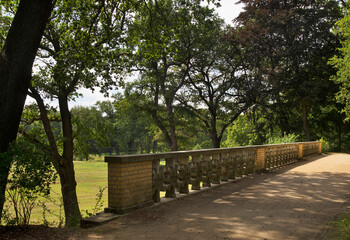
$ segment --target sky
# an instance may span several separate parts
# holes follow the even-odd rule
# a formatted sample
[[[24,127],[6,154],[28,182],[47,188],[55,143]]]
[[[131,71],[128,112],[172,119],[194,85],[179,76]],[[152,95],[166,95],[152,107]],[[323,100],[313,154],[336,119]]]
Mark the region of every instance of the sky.
[[[69,104],[70,108],[76,106],[90,106],[94,105],[97,101],[111,100],[110,98],[106,98],[102,93],[101,94],[97,88],[93,93],[91,90],[85,89],[79,89],[79,93],[83,94],[83,97],[76,98],[75,101],[70,101]],[[216,10],[221,17],[225,20],[226,24],[232,24],[232,20],[238,16],[238,15],[242,10],[242,4],[236,4],[237,0],[221,0],[220,3],[221,3],[221,7],[217,8]],[[53,101],[45,100],[45,104],[46,103],[52,106],[57,107],[57,101]],[[28,96],[25,104],[29,104],[34,102],[34,100]]]

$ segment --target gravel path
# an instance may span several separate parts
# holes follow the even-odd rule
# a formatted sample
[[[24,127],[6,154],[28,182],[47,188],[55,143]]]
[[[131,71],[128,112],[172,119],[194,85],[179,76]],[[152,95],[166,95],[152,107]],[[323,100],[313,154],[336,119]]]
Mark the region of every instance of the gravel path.
[[[350,155],[344,154],[336,154],[314,157],[271,173],[267,173],[256,175],[203,192],[170,202],[157,207],[138,210],[127,216],[119,218],[112,222],[96,228],[85,230],[80,234],[79,239],[124,239],[128,240],[145,239],[189,239],[193,240],[200,239],[245,239],[294,240],[298,239],[312,240],[327,239],[330,232],[329,222],[335,219],[340,215],[347,212],[350,200]]]

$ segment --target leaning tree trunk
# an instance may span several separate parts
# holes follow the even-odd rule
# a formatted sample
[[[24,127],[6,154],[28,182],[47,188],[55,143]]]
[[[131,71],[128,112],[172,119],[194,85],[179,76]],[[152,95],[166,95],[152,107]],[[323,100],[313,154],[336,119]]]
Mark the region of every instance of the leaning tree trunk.
[[[75,227],[80,225],[81,216],[78,203],[76,191],[76,185],[73,161],[73,138],[71,120],[71,115],[68,106],[68,100],[66,96],[62,95],[59,98],[59,104],[62,121],[62,128],[64,140],[63,147],[63,154],[60,155],[47,113],[44,103],[38,92],[31,86],[29,94],[37,101],[40,111],[40,115],[50,147],[50,150],[53,157],[53,164],[60,178],[62,195],[65,214],[65,225],[68,227]]]
[[[65,225],[69,227],[74,227],[80,225],[81,215],[79,208],[77,196],[76,191],[76,184],[74,168],[73,159],[73,135],[71,118],[71,114],[68,107],[68,97],[62,94],[59,98],[59,104],[60,112],[62,120],[62,129],[64,141],[63,144],[63,149],[62,162],[60,166],[59,174],[61,183],[61,188],[64,206],[65,215],[66,219]]]
[[[32,65],[47,22],[52,9],[52,0],[34,0],[28,1],[21,0],[4,45],[0,53],[0,110],[1,114],[0,123],[0,154],[7,151],[10,143],[16,139],[18,128],[26,97],[28,88],[31,78]],[[3,207],[5,199],[5,191],[7,183],[7,179],[11,163],[0,156],[0,219],[1,219]]]

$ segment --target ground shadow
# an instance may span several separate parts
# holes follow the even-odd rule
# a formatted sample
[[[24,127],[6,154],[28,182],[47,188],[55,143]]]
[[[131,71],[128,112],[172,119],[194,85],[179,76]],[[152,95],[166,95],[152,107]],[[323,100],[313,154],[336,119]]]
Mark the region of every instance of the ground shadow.
[[[350,156],[337,157],[333,155],[324,155],[314,157],[272,172],[268,172],[253,176],[194,195],[153,208],[140,210],[97,229],[91,230],[87,233],[90,238],[102,236],[106,238],[128,239],[321,239],[327,236],[329,229],[328,222],[346,210],[349,198],[350,180]]]

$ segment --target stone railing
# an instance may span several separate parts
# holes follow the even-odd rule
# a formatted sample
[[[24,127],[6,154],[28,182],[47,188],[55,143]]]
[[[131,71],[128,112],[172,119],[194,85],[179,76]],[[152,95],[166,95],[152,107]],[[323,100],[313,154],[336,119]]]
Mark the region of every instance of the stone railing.
[[[161,192],[165,192],[165,197],[171,198],[175,198],[177,193],[188,194],[192,190],[199,190],[203,188],[209,188],[214,184],[218,184],[246,176],[262,170],[273,170],[298,161],[306,157],[312,156],[321,153],[321,142],[304,142],[300,143],[296,143],[269,145],[253,146],[230,148],[197,150],[193,151],[181,151],[165,153],[116,156],[111,156],[105,157],[105,161],[108,162],[108,208],[105,209],[106,212],[125,213],[133,209],[155,203],[160,201]]]

